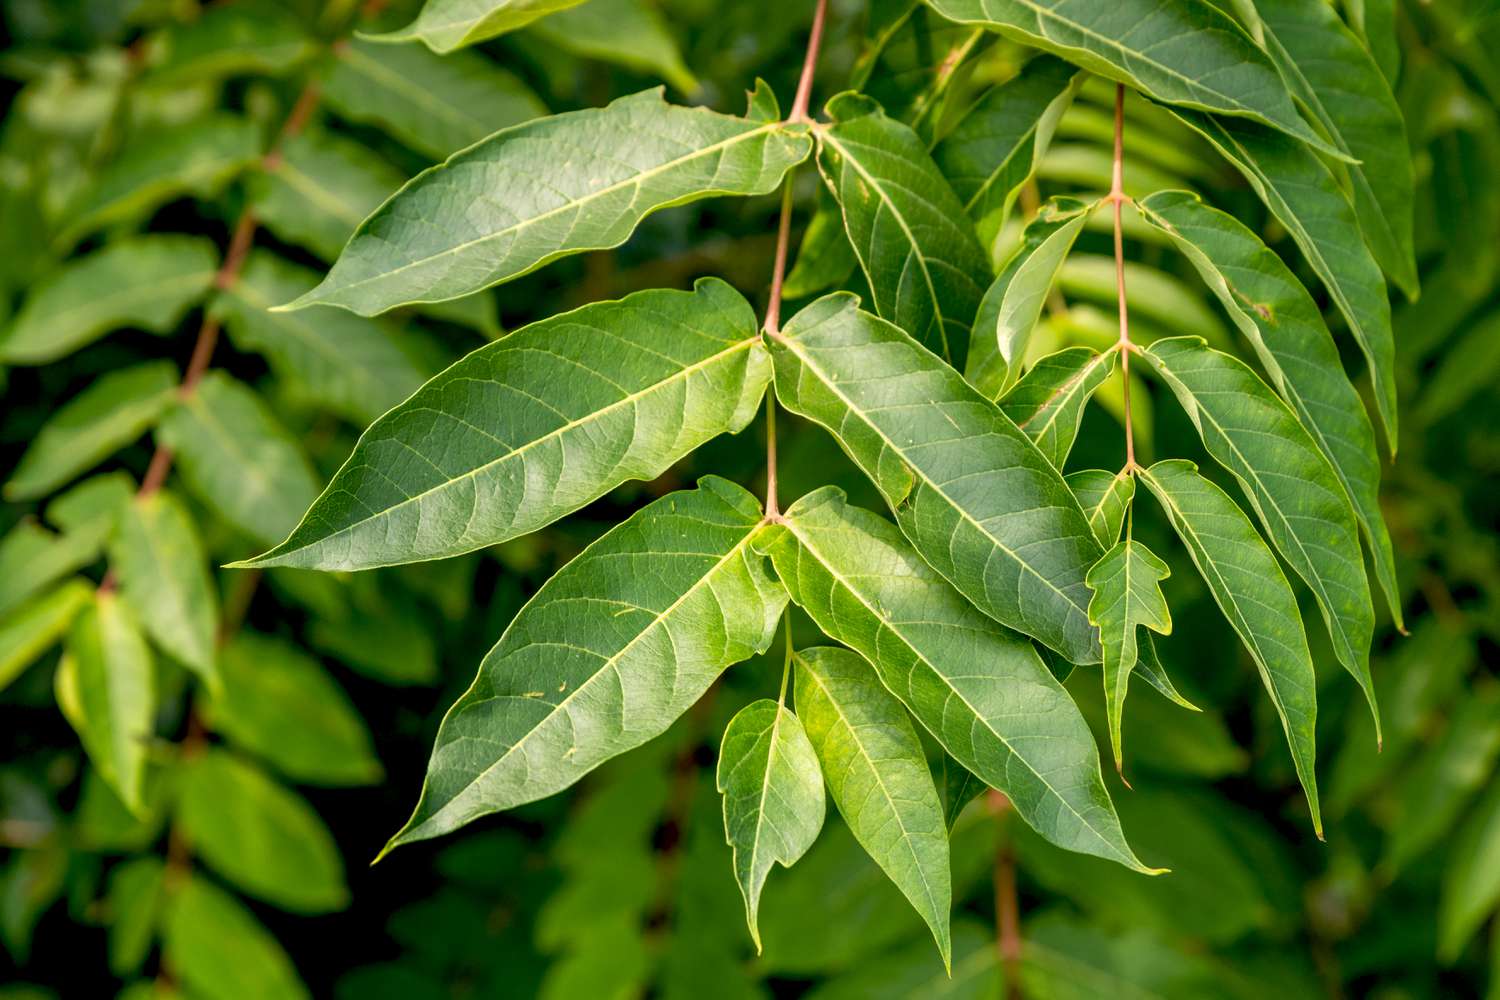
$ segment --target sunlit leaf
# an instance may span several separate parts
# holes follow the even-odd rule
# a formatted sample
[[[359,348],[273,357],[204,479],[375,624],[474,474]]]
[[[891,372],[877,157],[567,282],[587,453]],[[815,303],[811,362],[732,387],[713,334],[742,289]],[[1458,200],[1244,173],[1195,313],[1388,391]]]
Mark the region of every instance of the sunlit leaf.
[[[374,37],[383,42],[398,42],[419,39],[435,52],[445,53],[515,30],[549,14],[579,5],[584,0],[427,0],[417,18],[403,29]]]
[[[0,690],[4,689],[34,661],[66,635],[74,618],[91,601],[92,589],[83,580],[71,580],[49,592],[39,595],[5,614],[0,622]]]
[[[1130,475],[1091,469],[1067,474],[1065,481],[1078,499],[1093,531],[1101,546],[1106,548],[1114,546],[1120,535],[1126,513],[1135,494],[1135,479]]]
[[[1114,371],[1116,355],[1113,351],[1101,354],[1085,346],[1066,349],[1038,360],[1027,372],[998,402],[1000,410],[1031,438],[1055,468],[1063,469],[1081,424],[1084,406],[1095,391]]]

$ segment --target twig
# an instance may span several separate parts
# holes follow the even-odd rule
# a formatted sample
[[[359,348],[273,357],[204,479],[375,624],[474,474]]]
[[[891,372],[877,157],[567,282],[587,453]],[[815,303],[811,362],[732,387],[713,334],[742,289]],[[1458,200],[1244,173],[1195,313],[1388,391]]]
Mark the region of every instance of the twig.
[[[827,0],[818,0],[809,34],[805,57],[793,105],[788,120],[793,122],[810,121],[807,111],[809,105],[813,80],[826,17]]]

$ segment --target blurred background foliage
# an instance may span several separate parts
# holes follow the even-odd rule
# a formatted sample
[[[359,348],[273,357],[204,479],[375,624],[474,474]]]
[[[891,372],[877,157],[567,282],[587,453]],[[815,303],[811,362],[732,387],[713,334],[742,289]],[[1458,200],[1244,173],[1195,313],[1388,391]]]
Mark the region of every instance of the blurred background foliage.
[[[1490,0],[1344,0],[1343,9],[1397,86],[1417,167],[1421,299],[1397,304],[1403,439],[1384,488],[1411,635],[1382,626],[1374,669],[1387,722],[1382,753],[1352,684],[1320,689],[1319,746],[1329,840],[1313,839],[1275,719],[1243,650],[1182,558],[1165,586],[1179,628],[1158,650],[1199,715],[1145,693],[1127,703],[1130,791],[1108,775],[1125,828],[1143,859],[1174,870],[1157,880],[1053,848],[981,798],[954,831],[954,968],[948,979],[919,919],[836,819],[801,865],[772,875],[761,914],[765,953],[753,954],[725,847],[710,743],[736,709],[774,687],[780,649],[734,669],[671,731],[565,793],[366,865],[411,808],[440,715],[530,592],[612,522],[709,469],[761,488],[762,427],[713,443],[654,483],[628,485],[555,527],[470,557],[354,575],[211,573],[220,645],[212,674],[162,636],[145,801],[133,816],[89,764],[70,724],[57,642],[109,569],[100,513],[145,475],[156,429],[179,453],[167,490],[205,572],[281,538],[372,417],[485,338],[584,302],[718,274],[763,301],[773,242],[775,198],[702,203],[653,215],[623,248],[566,260],[493,293],[368,320],[331,310],[265,312],[311,286],[353,227],[407,175],[505,125],[665,83],[673,98],[736,112],[757,75],[791,95],[812,3],[596,0],[470,50],[440,58],[420,46],[370,45],[351,33],[406,24],[416,4],[309,0],[4,0],[0,141],[0,469],[6,470],[0,558],[0,997],[481,997],[1001,997],[994,929],[997,872],[1017,872],[1027,997],[1500,997],[1500,655],[1500,393],[1500,57],[1500,12]],[[819,73],[819,100],[858,81],[892,113],[940,132],[945,115],[1016,72],[1026,53],[896,2],[839,0]],[[1126,190],[1195,189],[1258,228],[1314,288],[1319,287],[1240,179],[1195,136],[1142,101],[1128,105]],[[1128,230],[1135,339],[1186,332],[1229,343],[1239,336],[1183,260],[1139,224]],[[1083,85],[993,253],[1000,260],[1041,198],[1108,189],[1111,87]],[[1034,351],[1114,339],[1108,233],[1092,227],[1062,272]],[[869,508],[880,501],[823,432],[795,422],[784,433],[783,496],[834,480]],[[1193,429],[1144,382],[1135,414],[1143,453],[1197,455]],[[1122,443],[1107,386],[1087,418],[1070,466],[1118,468]],[[177,377],[204,322],[224,327],[196,405],[172,402]],[[857,279],[835,239],[798,262],[788,293]],[[1069,687],[1104,739],[1099,686],[1080,671]],[[807,169],[798,178],[799,226],[823,197]],[[1312,629],[1322,681],[1339,679],[1323,630]],[[1182,554],[1156,522],[1137,528],[1155,551]],[[945,74],[954,50],[979,52],[955,78]]]

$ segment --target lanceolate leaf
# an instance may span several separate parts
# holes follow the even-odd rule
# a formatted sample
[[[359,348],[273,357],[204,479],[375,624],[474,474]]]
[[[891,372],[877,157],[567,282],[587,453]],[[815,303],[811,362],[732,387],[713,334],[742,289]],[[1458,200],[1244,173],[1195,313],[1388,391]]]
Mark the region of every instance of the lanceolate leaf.
[[[1112,547],[1118,540],[1125,517],[1135,493],[1134,476],[1094,469],[1067,474],[1065,481],[1079,501],[1100,545],[1105,548]]]
[[[962,368],[969,331],[982,291],[977,278],[987,272],[987,260],[957,199],[931,159],[922,140],[909,127],[891,119],[869,98],[846,92],[827,105],[834,125],[819,132],[818,165],[843,212],[846,231],[870,284],[876,313],[905,330],[936,354]]]
[[[1322,836],[1314,767],[1315,755],[1316,682],[1312,662],[1296,599],[1277,561],[1246,516],[1223,490],[1197,473],[1196,467],[1186,460],[1166,460],[1137,473],[1160,502],[1223,613],[1251,653],[1283,724],[1296,769],[1308,799],[1314,829]]]
[[[450,299],[520,276],[562,255],[619,245],[651,211],[717,194],[759,195],[773,190],[788,169],[806,157],[811,145],[806,126],[720,115],[706,109],[668,106],[658,89],[622,98],[605,107],[553,116],[505,130],[415,177],[361,225],[322,284],[296,301],[297,307],[324,301],[368,316],[402,304]],[[572,151],[559,161],[554,151],[560,147]]]
[[[1086,346],[1065,349],[1041,359],[999,400],[999,408],[1034,442],[1056,469],[1062,469],[1077,435],[1085,404],[1099,386],[1114,372],[1116,352],[1112,350],[1102,354]]]
[[[1328,152],[1336,152],[1303,121],[1270,59],[1236,23],[1206,0],[1115,0],[1109,4],[1089,0],[927,0],[934,9],[953,20],[984,25],[1022,43],[1043,49],[1100,75],[1132,87],[1166,103],[1254,119]]]
[[[162,334],[174,328],[186,311],[209,291],[219,262],[212,242],[204,238],[159,234],[126,238],[67,264],[37,286],[8,327],[0,333],[0,361],[10,364],[40,365],[65,356],[119,327],[135,327]]]
[[[996,399],[1015,379],[1022,358],[1056,276],[1094,206],[1071,198],[1056,198],[1044,205],[1023,233],[1022,243],[985,293],[976,315],[965,377],[987,398]]]
[[[767,698],[747,705],[732,719],[724,731],[717,774],[717,787],[724,797],[723,808],[727,842],[733,849],[735,874],[745,902],[748,925],[758,952],[761,946],[757,917],[761,890],[775,862],[789,868],[811,847],[822,827],[826,808],[820,764],[801,722],[789,709]]]
[[[419,39],[435,52],[444,53],[516,30],[548,14],[578,5],[584,0],[427,0],[417,18],[405,28],[373,37],[380,42],[400,42]]]
[[[982,245],[989,248],[1002,228],[1021,188],[1030,177],[1049,144],[1056,123],[1070,103],[1080,75],[1075,68],[1054,57],[1042,55],[1028,61],[1014,78],[984,93],[934,149],[933,158],[974,222]]]
[[[740,295],[718,279],[703,279],[692,292],[646,291],[615,302],[600,302],[534,324],[474,352],[441,374],[366,430],[349,459],[288,540],[251,563],[331,569],[369,568],[461,554],[533,531],[601,496],[626,479],[652,479],[707,439],[743,428],[753,416],[771,373],[752,310]]]
[[[178,379],[176,367],[168,361],[150,362],[104,375],[53,414],[35,437],[4,489],[6,499],[23,500],[45,496],[139,437],[152,426],[169,405]]]
[[[1034,636],[1075,662],[1098,662],[1097,633],[1087,620],[1088,593],[1083,576],[1102,553],[1077,502],[1059,474],[1027,436],[945,364],[892,325],[859,310],[854,296],[841,293],[823,298],[800,311],[772,343],[778,398],[790,409],[826,426],[877,486],[918,551],[980,609],[1002,623]]]
[[[1142,355],[1169,384],[1198,430],[1209,453],[1238,479],[1271,540],[1316,596],[1339,659],[1365,690],[1379,735],[1379,717],[1368,661],[1374,626],[1374,615],[1355,521],[1348,497],[1330,464],[1291,411],[1242,361],[1207,348],[1196,338],[1171,338],[1157,341]]]
[[[1183,112],[1178,116],[1202,134],[1243,174],[1273,214],[1284,225],[1326,287],[1364,353],[1374,388],[1375,403],[1392,456],[1396,452],[1397,412],[1393,337],[1385,282],[1366,245],[1353,210],[1330,170],[1318,157],[1299,144],[1252,123]]]
[[[1123,708],[1130,676],[1140,658],[1137,633],[1139,625],[1151,628],[1163,635],[1170,634],[1172,627],[1169,609],[1159,583],[1171,573],[1166,564],[1142,544],[1127,536],[1111,548],[1089,572],[1087,581],[1094,594],[1089,610],[1090,620],[1100,627],[1103,652],[1103,677],[1110,739],[1117,771],[1123,767],[1121,725]]]
[[[310,995],[282,947],[241,902],[209,880],[192,874],[168,899],[162,927],[163,957],[181,983],[204,1000],[243,1000],[248,997],[306,1000]]]
[[[1163,230],[1189,259],[1255,349],[1270,378],[1332,464],[1346,490],[1372,553],[1374,566],[1395,622],[1400,626],[1402,614],[1392,546],[1379,506],[1380,465],[1374,431],[1357,391],[1344,376],[1338,350],[1313,299],[1286,266],[1254,233],[1229,215],[1203,204],[1196,196],[1182,192],[1160,192],[1138,203],[1143,220]]]
[[[982,616],[925,563],[892,525],[875,514],[845,505],[841,491],[829,486],[800,499],[768,533],[760,547],[769,553],[793,600],[803,607],[826,634],[856,650],[872,664],[883,682],[961,765],[1009,797],[1022,817],[1046,838],[1064,848],[1107,858],[1146,872],[1127,845],[1103,782],[1093,738],[1077,708],[1025,639]]]
[[[472,686],[449,711],[440,728],[421,798],[411,819],[386,847],[441,835],[481,816],[545,797],[571,785],[601,763],[658,735],[690,707],[726,667],[768,647],[787,596],[749,545],[760,529],[760,506],[744,489],[710,476],[696,490],[674,493],[652,503],[594,543],[541,588],[487,655]]]
[[[1333,8],[1320,0],[1257,0],[1265,47],[1295,94],[1341,150],[1360,163],[1348,166],[1356,217],[1373,256],[1409,297],[1415,297],[1418,284],[1412,234],[1413,175],[1411,154],[1401,111],[1379,67],[1356,35],[1343,22]]]
[[[855,653],[834,647],[817,647],[796,653],[796,710],[820,762],[832,797],[856,838],[906,896],[931,929],[946,964],[951,960],[950,920],[951,894],[948,839],[944,811],[919,739],[903,706],[883,687],[871,666]]]

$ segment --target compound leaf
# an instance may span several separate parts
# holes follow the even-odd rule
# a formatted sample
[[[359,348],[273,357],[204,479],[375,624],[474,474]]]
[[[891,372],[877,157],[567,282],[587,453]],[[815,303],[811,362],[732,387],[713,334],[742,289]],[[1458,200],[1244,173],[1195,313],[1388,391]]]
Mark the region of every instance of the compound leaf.
[[[1089,608],[1090,620],[1100,628],[1103,653],[1103,677],[1110,739],[1117,771],[1123,767],[1121,727],[1122,713],[1130,676],[1139,661],[1138,626],[1145,626],[1167,636],[1171,631],[1171,616],[1159,583],[1171,573],[1166,564],[1142,544],[1127,536],[1112,547],[1089,571],[1087,582],[1094,594]]]

